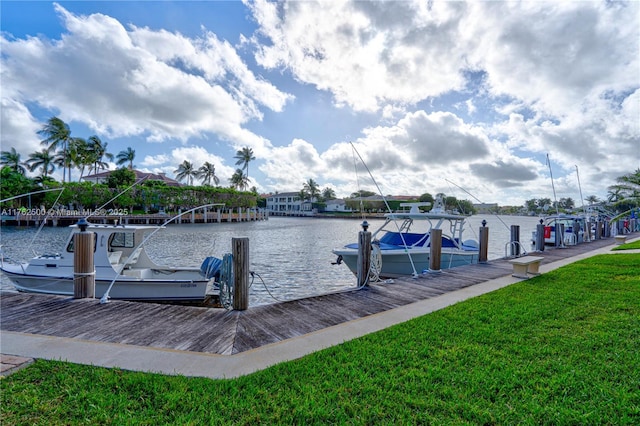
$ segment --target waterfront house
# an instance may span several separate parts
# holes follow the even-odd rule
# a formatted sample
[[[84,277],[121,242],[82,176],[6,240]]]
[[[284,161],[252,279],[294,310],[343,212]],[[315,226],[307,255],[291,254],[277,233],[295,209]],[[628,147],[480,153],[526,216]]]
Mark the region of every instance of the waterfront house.
[[[353,208],[349,207],[344,199],[332,199],[326,201],[324,209],[325,212],[342,212],[349,213],[353,212]]]
[[[266,208],[269,213],[273,215],[312,215],[316,213],[314,209],[313,209],[312,201],[306,200],[302,200],[299,195],[299,192],[288,192],[284,193],[278,193],[267,196],[266,201]],[[315,198],[313,202],[316,202]]]
[[[152,173],[144,172],[134,169],[132,170],[136,177],[136,181],[145,178],[145,181],[159,181],[164,182],[168,186],[182,186],[181,183],[171,178],[167,177],[165,173]],[[88,182],[99,183],[105,183],[110,175],[113,171],[111,170],[106,171],[90,175],[84,176],[81,179]]]

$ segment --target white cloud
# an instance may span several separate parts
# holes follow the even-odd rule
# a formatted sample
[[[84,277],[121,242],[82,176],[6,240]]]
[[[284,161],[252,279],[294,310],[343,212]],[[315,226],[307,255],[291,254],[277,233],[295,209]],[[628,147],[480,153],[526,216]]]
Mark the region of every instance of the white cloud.
[[[345,196],[362,187],[378,191],[366,172],[356,159],[347,134],[355,135],[354,145],[384,193],[450,192],[449,178],[485,200],[516,203],[551,193],[544,155],[551,154],[559,189],[570,195],[575,184],[575,166],[579,165],[584,193],[602,196],[616,177],[640,168],[640,2],[363,2],[341,1],[269,2],[260,0],[245,4],[259,28],[254,34],[238,35],[244,52],[251,53],[272,79],[299,97],[293,105],[293,96],[264,78],[251,61],[244,61],[234,46],[203,27],[200,37],[124,24],[103,14],[75,15],[58,5],[54,6],[66,31],[57,41],[38,36],[14,39],[7,33],[0,36],[2,84],[2,144],[11,146],[13,140],[25,141],[25,155],[40,148],[32,105],[54,112],[66,121],[83,122],[103,137],[124,136],[175,145],[153,145],[154,152],[143,159],[142,166],[172,173],[183,160],[214,163],[221,178],[229,179],[236,167],[223,165],[226,160],[207,151],[215,141],[229,142],[225,154],[249,146],[257,158],[251,184],[271,191],[298,191],[309,177]],[[317,103],[318,91],[329,93],[336,108],[344,110],[344,119],[358,124],[330,134],[325,143],[312,145],[308,140],[322,140],[324,135],[309,137],[288,112]],[[277,145],[246,127],[266,129]]]
[[[465,59],[456,38],[457,24],[464,9],[460,3],[434,2],[425,7],[424,2],[315,2],[311,1],[278,3],[258,1],[248,5],[260,27],[259,36],[254,39],[257,44],[265,37],[269,43],[258,44],[257,60],[263,67],[288,69],[302,82],[313,84],[320,90],[330,90],[338,105],[347,105],[356,110],[377,111],[383,103],[414,103],[431,96],[438,96],[449,90],[464,88],[464,80],[461,70],[465,68]]]
[[[226,166],[223,159],[218,156],[207,151],[204,147],[198,146],[186,146],[173,149],[169,154],[147,155],[142,161],[140,170],[157,173],[162,172],[170,177],[175,178],[175,171],[182,162],[189,161],[197,171],[206,161],[214,165],[216,174],[220,181],[219,185],[224,186],[229,186],[229,179],[236,170],[232,167]],[[197,185],[201,182],[194,178],[194,184]]]
[[[2,136],[0,140],[0,149],[3,151],[9,151],[13,146],[21,156],[23,161],[27,159],[29,154],[39,151],[43,148],[40,143],[37,133],[42,127],[36,120],[24,105],[9,98],[2,98],[1,102],[0,119],[0,127]]]
[[[201,38],[189,39],[179,34],[133,27],[127,30],[115,19],[98,13],[85,16],[74,15],[56,3],[55,7],[68,31],[59,40],[51,41],[41,37],[12,40],[2,37],[3,87],[9,87],[2,95],[17,103],[33,101],[48,109],[60,109],[62,120],[85,122],[96,132],[110,137],[141,136],[152,142],[175,138],[185,141],[191,138],[199,138],[210,132],[230,142],[263,146],[269,142],[242,127],[247,121],[261,119],[260,105],[280,112],[291,97],[252,73],[229,44],[219,40],[213,33],[205,33]]]

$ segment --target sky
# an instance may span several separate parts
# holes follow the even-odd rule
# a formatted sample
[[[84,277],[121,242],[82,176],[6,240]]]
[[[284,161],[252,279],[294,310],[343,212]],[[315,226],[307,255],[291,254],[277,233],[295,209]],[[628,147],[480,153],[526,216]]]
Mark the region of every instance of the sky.
[[[38,130],[54,115],[67,122],[74,137],[98,136],[113,154],[133,147],[135,169],[171,176],[185,159],[198,168],[206,161],[212,163],[223,187],[237,169],[235,152],[249,146],[256,157],[248,166],[249,182],[261,193],[300,191],[309,179],[345,198],[360,189],[386,195],[444,194],[476,202],[522,205],[531,198],[572,198],[579,207],[590,194],[604,200],[615,179],[640,168],[640,2],[606,1],[449,2],[445,1],[262,1],[0,1],[1,101],[0,149],[16,148],[24,159],[43,148]]]

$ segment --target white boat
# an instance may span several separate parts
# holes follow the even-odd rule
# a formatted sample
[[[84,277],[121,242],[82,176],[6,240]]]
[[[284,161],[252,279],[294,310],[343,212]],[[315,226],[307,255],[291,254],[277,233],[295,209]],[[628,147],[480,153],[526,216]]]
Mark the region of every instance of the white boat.
[[[421,212],[419,207],[431,205],[428,203],[402,203],[400,207],[407,207],[411,210],[385,214],[386,219],[382,226],[372,233],[372,263],[381,278],[390,278],[417,274],[429,270],[431,245],[430,233],[432,229],[442,229],[441,269],[447,269],[478,262],[479,245],[476,240],[462,240],[466,216],[447,213],[441,199],[438,199],[430,212]],[[345,263],[353,273],[357,274],[358,243],[353,243],[332,251],[339,257],[337,263]]]
[[[88,224],[86,230],[94,234],[95,298],[101,298],[110,286],[109,298],[142,301],[174,301],[189,302],[204,301],[207,294],[212,292],[214,281],[214,275],[219,268],[219,260],[211,257],[205,259],[201,268],[160,266],[153,262],[146,253],[144,245],[145,232],[163,227],[139,225],[108,225]],[[14,263],[0,257],[0,269],[13,283],[18,291],[72,296],[74,292],[74,234],[81,231],[78,225],[71,225],[71,233],[61,253],[37,255],[28,262]]]
[[[544,224],[544,244],[552,245],[556,245],[556,231],[560,229],[560,225],[564,225],[564,234],[558,242],[561,245],[574,245],[585,241],[586,220],[584,216],[574,215],[559,214],[550,216],[542,220],[542,224]],[[537,231],[532,231],[532,244],[535,244],[537,240]]]

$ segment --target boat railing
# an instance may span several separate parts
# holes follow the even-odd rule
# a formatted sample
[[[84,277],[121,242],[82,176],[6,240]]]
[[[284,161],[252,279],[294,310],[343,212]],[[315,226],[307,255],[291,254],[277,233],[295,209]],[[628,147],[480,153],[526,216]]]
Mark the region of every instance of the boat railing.
[[[0,267],[4,267],[4,265],[5,261],[11,264],[20,266],[21,269],[23,274],[27,274],[26,273],[25,267],[23,262],[14,261],[14,260],[9,258],[5,258],[1,251],[0,252]]]
[[[510,241],[505,244],[505,258],[516,257],[524,256],[528,254],[524,246],[518,241]],[[514,253],[518,252],[518,248],[520,249],[518,255],[508,254],[510,251],[510,253]]]

